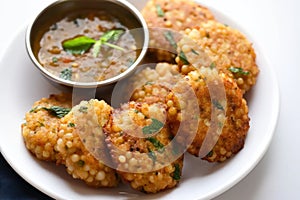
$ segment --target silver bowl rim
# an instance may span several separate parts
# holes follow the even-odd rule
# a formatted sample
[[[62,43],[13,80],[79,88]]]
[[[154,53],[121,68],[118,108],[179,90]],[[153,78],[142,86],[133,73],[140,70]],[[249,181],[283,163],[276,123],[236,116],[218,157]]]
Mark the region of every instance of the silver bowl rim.
[[[78,82],[74,81],[66,80],[54,75],[44,68],[37,59],[32,50],[31,46],[31,42],[30,38],[33,26],[43,12],[49,8],[56,5],[71,0],[57,0],[50,4],[45,7],[32,19],[27,27],[25,35],[25,40],[26,50],[31,60],[35,66],[45,76],[52,81],[66,86],[82,88],[94,88],[113,84],[122,79],[125,78],[135,71],[135,70],[145,56],[148,49],[149,41],[149,32],[147,24],[145,20],[140,12],[134,5],[129,2],[125,0],[104,0],[106,1],[121,5],[123,7],[128,8],[141,24],[142,25],[141,30],[142,28],[144,36],[143,38],[144,40],[141,51],[138,57],[132,65],[126,70],[118,75],[102,81],[88,82]]]

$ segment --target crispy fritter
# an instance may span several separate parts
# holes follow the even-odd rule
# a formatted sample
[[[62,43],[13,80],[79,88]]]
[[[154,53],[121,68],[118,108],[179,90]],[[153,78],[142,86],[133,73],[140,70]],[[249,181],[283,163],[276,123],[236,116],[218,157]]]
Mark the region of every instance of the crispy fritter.
[[[141,87],[136,89],[132,96],[132,100],[151,103],[156,102],[160,102],[165,104],[167,108],[167,120],[173,134],[178,136],[178,143],[188,145],[188,152],[211,162],[220,162],[229,158],[243,148],[244,143],[249,127],[248,107],[241,91],[233,80],[224,73],[219,74],[216,68],[203,67],[199,70],[192,71],[187,75],[180,78],[185,81],[180,85],[168,89],[157,84],[158,79],[162,79],[158,74],[157,70],[162,71],[161,67],[171,69],[174,65],[166,64],[158,64],[156,70],[152,69],[145,69],[134,81],[133,85],[141,85],[141,82],[147,83],[150,79],[152,84],[145,84]],[[184,92],[188,89],[187,85],[191,87],[198,101],[193,101],[193,95]],[[165,76],[161,72],[160,76]],[[154,77],[158,77],[155,82]],[[180,96],[186,96],[185,98]]]
[[[67,172],[74,177],[72,178],[84,180],[88,185],[96,187],[114,187],[118,185],[119,179],[115,170],[111,168],[111,162],[105,142],[105,137],[102,128],[110,117],[112,108],[103,101],[93,99],[89,101],[83,101],[78,105],[72,108],[71,112],[63,118],[61,119],[59,131],[59,138],[57,142],[57,148],[63,161],[64,159],[67,170]]]
[[[174,62],[175,57],[176,53],[176,46],[174,49],[174,44],[171,40],[177,41],[180,37],[179,31],[183,31],[187,28],[192,28],[202,22],[209,20],[214,20],[214,16],[207,8],[200,5],[191,0],[150,0],[143,9],[142,13],[146,21],[149,28],[150,34],[150,41],[149,43],[150,51],[155,53],[157,61],[161,61]]]
[[[49,110],[46,110],[54,107],[52,106],[58,106],[64,108],[67,110],[71,108],[71,96],[68,94],[64,94],[54,95],[54,94],[49,96],[49,98],[44,98],[34,103],[31,110],[25,114],[25,118],[26,122],[22,126],[22,135],[24,139],[25,144],[28,150],[34,154],[37,158],[41,160],[52,161],[61,164],[62,160],[58,158],[58,153],[55,147],[58,137],[58,130],[60,123],[60,118]]]
[[[195,92],[198,98],[198,103],[200,111],[198,128],[196,136],[187,151],[195,156],[199,156],[203,159],[210,161],[210,162],[223,161],[237,153],[243,148],[245,140],[249,127],[249,122],[248,109],[246,101],[243,97],[243,93],[238,87],[234,80],[223,74],[219,75],[219,81],[210,82],[206,72],[200,73],[209,69],[206,68],[199,71],[198,70],[190,72],[185,78],[189,81]],[[224,97],[221,95],[223,86],[224,92]],[[218,74],[216,69],[214,74]]]
[[[193,42],[193,44],[185,38],[178,42],[178,51],[185,55],[189,63],[186,62],[178,56],[176,60],[180,67],[182,73],[186,74],[190,71],[200,67],[194,64],[199,62],[200,56],[195,55],[196,49],[193,49],[193,46],[199,46],[197,48],[204,52],[210,60],[209,64],[205,62],[201,64],[206,66],[214,63],[218,70],[219,70],[235,80],[243,93],[249,91],[256,81],[259,71],[256,61],[256,55],[251,43],[248,40],[241,32],[221,23],[214,21],[210,21],[199,24],[199,26],[191,29],[186,29],[185,33]]]
[[[111,118],[105,129],[105,132],[107,136],[107,141],[113,160],[117,165],[117,171],[125,182],[129,182],[132,188],[147,193],[156,193],[166,189],[175,187],[178,183],[180,178],[183,165],[183,155],[177,153],[174,149],[174,143],[171,142],[173,137],[169,130],[168,126],[164,123],[165,111],[165,107],[161,104],[151,104],[131,102],[122,105],[120,109],[115,109]]]

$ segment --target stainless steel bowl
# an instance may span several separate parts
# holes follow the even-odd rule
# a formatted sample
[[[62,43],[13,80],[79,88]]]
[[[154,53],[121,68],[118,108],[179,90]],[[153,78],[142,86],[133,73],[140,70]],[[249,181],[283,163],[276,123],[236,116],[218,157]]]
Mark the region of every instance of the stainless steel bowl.
[[[28,55],[34,64],[41,72],[45,76],[54,82],[68,86],[83,88],[99,88],[103,86],[109,86],[126,77],[134,71],[145,55],[148,47],[149,37],[148,29],[146,23],[141,14],[134,6],[125,0],[58,0],[48,6],[39,13],[32,22],[28,25],[26,33],[26,47]],[[43,67],[38,60],[39,45],[38,45],[43,35],[48,29],[50,25],[74,12],[82,11],[80,10],[91,10],[95,11],[100,10],[105,10],[116,17],[126,26],[130,29],[139,30],[134,32],[134,36],[139,49],[138,56],[134,63],[125,71],[118,75],[102,81],[94,82],[78,82],[66,80],[52,74]]]

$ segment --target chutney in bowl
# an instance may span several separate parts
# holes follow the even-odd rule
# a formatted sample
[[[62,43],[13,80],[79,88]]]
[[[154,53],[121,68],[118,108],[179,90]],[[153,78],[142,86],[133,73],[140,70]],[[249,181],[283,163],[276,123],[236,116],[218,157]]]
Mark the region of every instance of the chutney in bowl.
[[[115,1],[111,0],[58,0],[45,8],[33,21],[27,28],[26,39],[26,45],[28,54],[35,65],[46,77],[56,82],[64,85],[84,88],[99,87],[112,84],[132,73],[141,61],[147,51],[149,36],[146,24],[140,13],[131,4],[126,1],[120,0]]]

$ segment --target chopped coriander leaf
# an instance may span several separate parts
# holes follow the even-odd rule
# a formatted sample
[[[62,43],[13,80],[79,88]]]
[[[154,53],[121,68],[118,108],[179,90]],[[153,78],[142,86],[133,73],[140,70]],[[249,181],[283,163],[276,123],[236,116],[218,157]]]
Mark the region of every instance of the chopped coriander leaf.
[[[171,31],[166,31],[165,33],[164,31],[164,36],[166,39],[174,49],[177,49],[177,44]]]
[[[53,63],[57,63],[58,62],[58,58],[56,57],[52,57],[52,61]]]
[[[195,50],[193,49],[191,50],[194,54],[199,55],[199,53]]]
[[[248,71],[244,71],[242,68],[238,67],[234,67],[232,66],[228,68],[229,71],[235,74],[242,75],[248,75],[251,73]]]
[[[190,64],[187,59],[183,51],[180,51],[179,57],[181,61],[182,61],[184,65],[186,65]]]
[[[157,158],[155,154],[156,153],[150,150],[149,151],[148,155],[151,160],[152,158],[153,163],[155,163]]]
[[[68,114],[69,113],[71,109],[70,108],[66,108],[58,106],[53,106],[49,108],[44,107],[43,109],[47,110],[50,114],[59,118],[61,118]]]
[[[213,151],[212,150],[205,156],[207,157],[211,157],[213,155]]]
[[[29,112],[32,113],[36,112],[41,109],[41,108],[37,106],[37,107],[32,108]]]
[[[83,167],[85,163],[83,160],[79,160],[77,163],[77,164],[79,167]]]
[[[72,76],[72,70],[68,68],[65,69],[60,72],[60,73],[59,77],[66,80],[71,80]]]
[[[216,63],[214,62],[212,62],[209,67],[211,68],[209,69],[212,69],[216,67]]]
[[[213,105],[218,109],[221,110],[225,111],[224,110],[224,109],[222,105],[220,104],[221,103],[216,100],[212,100]]]
[[[88,107],[84,106],[82,106],[79,108],[79,112],[86,113],[87,113]]]
[[[151,142],[156,149],[160,152],[163,152],[164,150],[164,146],[160,141],[153,137],[148,137],[150,138],[146,138],[147,140]]]
[[[156,11],[158,16],[160,17],[164,17],[165,13],[164,12],[159,4],[157,4],[156,7]]]
[[[75,124],[74,123],[70,123],[69,122],[68,127],[75,127]]]
[[[175,180],[180,180],[181,176],[181,172],[179,164],[176,164],[174,165],[175,169],[173,173],[172,178]]]
[[[151,118],[152,122],[151,124],[142,128],[143,135],[144,134],[152,134],[158,132],[164,125],[163,123],[158,120],[154,118]]]

